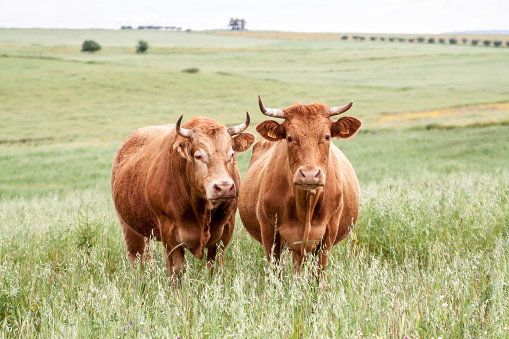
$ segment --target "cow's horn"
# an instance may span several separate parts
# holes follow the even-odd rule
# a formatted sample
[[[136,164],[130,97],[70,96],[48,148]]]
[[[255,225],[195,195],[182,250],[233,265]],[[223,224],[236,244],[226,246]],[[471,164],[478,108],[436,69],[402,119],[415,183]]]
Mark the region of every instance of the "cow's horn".
[[[259,102],[259,106],[261,111],[264,115],[270,116],[276,118],[285,118],[284,113],[285,112],[281,109],[275,109],[267,108],[263,105],[262,100],[260,95],[258,95]]]
[[[188,129],[182,128],[181,126],[181,122],[183,118],[183,115],[181,115],[176,124],[176,130],[177,134],[183,137],[187,138],[191,138],[193,135],[193,131]]]
[[[246,114],[246,120],[242,124],[230,127],[228,127],[227,132],[232,136],[241,133],[247,129],[250,123],[250,117],[247,111]]]
[[[353,104],[353,100],[348,103],[348,104],[341,106],[333,107],[329,109],[329,116],[332,116],[340,114],[345,112],[351,108]]]

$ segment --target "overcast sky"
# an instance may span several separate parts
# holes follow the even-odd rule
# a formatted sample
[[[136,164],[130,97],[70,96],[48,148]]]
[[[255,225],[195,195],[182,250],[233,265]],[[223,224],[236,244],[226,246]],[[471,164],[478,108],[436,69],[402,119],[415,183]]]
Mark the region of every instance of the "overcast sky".
[[[335,1],[317,0],[259,0],[255,1],[247,0],[126,0],[120,1],[98,0],[0,0],[0,27],[79,28],[118,28],[123,25],[137,26],[142,25],[177,26],[194,30],[226,29],[231,17],[246,19],[246,28],[252,30],[269,30],[311,32],[436,33],[477,30],[509,30],[509,0],[339,0]]]

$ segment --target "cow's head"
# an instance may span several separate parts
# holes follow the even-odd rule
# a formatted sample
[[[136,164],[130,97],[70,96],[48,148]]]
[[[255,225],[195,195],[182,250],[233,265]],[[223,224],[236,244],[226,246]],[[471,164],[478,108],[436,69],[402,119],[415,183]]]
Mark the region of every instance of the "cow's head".
[[[178,136],[173,147],[187,162],[187,173],[190,184],[197,195],[214,205],[219,202],[235,198],[237,194],[237,188],[233,179],[236,163],[235,153],[247,151],[256,138],[252,133],[242,133],[249,126],[250,120],[249,115],[246,111],[246,119],[244,123],[231,127],[227,127],[209,118],[200,117],[191,119],[181,126],[183,115],[178,119],[175,129]]]
[[[343,106],[329,108],[322,104],[316,103],[309,105],[296,104],[286,109],[272,109],[264,107],[260,96],[258,96],[260,109],[267,116],[284,119],[282,123],[271,120],[261,122],[256,128],[262,137],[270,141],[286,140],[290,169],[293,174],[293,183],[299,188],[305,190],[314,190],[325,185],[330,143],[332,138],[350,138],[357,132],[361,125],[360,121],[353,117],[342,117],[336,121],[332,121],[331,117],[347,111],[353,105],[353,101]]]

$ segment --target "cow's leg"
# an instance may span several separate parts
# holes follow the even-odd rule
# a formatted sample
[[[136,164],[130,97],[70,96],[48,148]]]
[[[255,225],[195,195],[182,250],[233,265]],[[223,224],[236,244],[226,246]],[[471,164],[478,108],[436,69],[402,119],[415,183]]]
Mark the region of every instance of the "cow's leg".
[[[123,220],[119,218],[120,223],[123,231],[129,261],[134,270],[135,266],[135,262],[137,258],[140,258],[140,267],[144,260],[145,248],[146,246],[145,237],[139,234],[132,230],[130,226],[126,224]]]
[[[218,262],[218,268],[220,271],[223,267],[224,251],[230,239],[228,239],[226,244],[223,243],[223,239],[222,239],[217,243],[208,247],[207,254],[207,268],[209,271],[211,277],[213,276],[215,263]],[[219,255],[218,257],[218,253],[219,251]]]
[[[219,246],[217,245],[219,244],[214,244],[214,245],[207,247],[207,268],[210,272],[211,270],[211,275],[212,275],[216,259],[217,251]],[[222,266],[222,262],[220,262],[219,265]]]
[[[165,250],[167,258],[166,259],[166,263],[167,273],[172,276],[178,276],[182,275],[185,271],[186,267],[185,262],[185,252],[184,248],[181,244],[169,243],[165,243]]]
[[[330,252],[331,246],[332,248],[330,239],[327,240],[322,242],[317,248],[315,252],[318,257],[318,268],[319,272],[322,272],[325,268],[327,264],[328,259]]]
[[[280,279],[282,274],[281,259],[281,242],[279,234],[276,233],[271,240],[263,241],[264,252],[265,251],[268,264],[269,268],[276,276],[276,277]],[[266,238],[261,239],[264,240]]]
[[[216,260],[218,261],[218,269],[222,269],[224,256],[224,251],[228,245],[232,237],[235,225],[235,214],[233,214],[230,219],[228,223],[223,227],[223,233],[221,237],[217,243],[212,245],[208,247],[207,256],[207,268],[209,269],[211,277],[213,275],[214,267]],[[219,252],[219,257],[216,258],[218,250]]]
[[[277,226],[275,226],[276,222],[263,218],[260,222],[261,237],[261,241],[266,255],[267,261],[269,265],[273,262],[279,264],[281,255],[281,239],[279,234],[276,230]]]
[[[325,267],[327,266],[328,258],[333,245],[332,244],[332,240],[329,234],[328,229],[321,243],[317,247],[314,252],[318,257],[318,270],[316,276],[317,282],[323,289],[327,288]],[[335,234],[334,235],[335,238]]]
[[[279,234],[277,234],[272,236],[273,238],[269,240],[268,238],[265,242],[265,236],[263,239],[262,237],[264,250],[265,251],[267,260],[269,264],[274,264],[279,265],[281,256],[281,243]]]
[[[164,217],[159,217],[159,226],[161,241],[165,250],[166,258],[166,262],[167,274],[171,276],[175,276],[184,273],[185,269],[185,250],[183,245],[178,240],[176,232],[176,226],[172,224],[168,218]]]
[[[296,273],[300,273],[302,268],[303,260],[305,256],[299,252],[295,251],[297,250],[292,250],[292,259]]]

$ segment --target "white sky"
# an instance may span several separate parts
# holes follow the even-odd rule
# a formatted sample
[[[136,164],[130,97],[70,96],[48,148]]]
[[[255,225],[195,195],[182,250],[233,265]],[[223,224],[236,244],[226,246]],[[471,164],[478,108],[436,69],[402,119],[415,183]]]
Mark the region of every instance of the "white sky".
[[[121,1],[99,0],[0,0],[0,27],[26,28],[30,27],[47,28],[118,28],[123,25],[139,26],[144,25],[178,26],[195,30],[218,29],[226,29],[231,17],[245,19],[248,30],[269,30],[311,32],[436,33],[476,30],[509,30],[509,0],[324,0],[235,0],[127,0]]]

